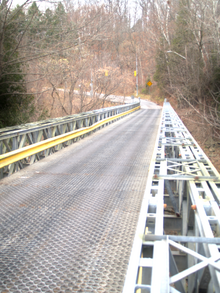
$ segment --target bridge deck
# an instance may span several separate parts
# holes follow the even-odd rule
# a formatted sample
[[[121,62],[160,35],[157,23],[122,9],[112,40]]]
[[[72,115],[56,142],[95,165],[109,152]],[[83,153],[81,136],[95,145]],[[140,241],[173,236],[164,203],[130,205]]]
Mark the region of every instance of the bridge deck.
[[[148,169],[156,137],[160,115],[160,110],[141,110],[91,135],[69,147],[11,176],[0,181],[1,240],[0,271],[0,292],[108,292],[122,292],[123,285],[129,259],[147,177]]]

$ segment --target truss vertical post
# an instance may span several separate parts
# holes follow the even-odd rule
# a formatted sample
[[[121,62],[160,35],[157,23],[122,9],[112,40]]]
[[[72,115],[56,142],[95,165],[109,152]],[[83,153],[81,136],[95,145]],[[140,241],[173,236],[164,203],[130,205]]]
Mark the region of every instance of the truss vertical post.
[[[217,171],[186,128],[169,103],[165,102],[163,108],[161,122],[149,172],[143,203],[141,209],[139,221],[124,286],[123,293],[133,293],[138,287],[153,292],[183,292],[195,293],[204,288],[208,292],[220,292],[220,255],[217,244],[213,244],[212,238],[220,241],[220,213],[219,209],[220,197],[220,176]],[[141,284],[137,284],[139,267],[148,265],[150,278],[143,279]],[[152,259],[145,260],[141,252],[148,247],[153,247]],[[184,235],[186,242],[182,245],[169,239],[173,235]],[[191,236],[197,236],[196,239],[208,239],[205,244],[200,241],[191,242]],[[165,195],[163,191],[168,191],[170,198]],[[144,235],[141,243],[140,234]],[[166,185],[164,190],[164,181]]]

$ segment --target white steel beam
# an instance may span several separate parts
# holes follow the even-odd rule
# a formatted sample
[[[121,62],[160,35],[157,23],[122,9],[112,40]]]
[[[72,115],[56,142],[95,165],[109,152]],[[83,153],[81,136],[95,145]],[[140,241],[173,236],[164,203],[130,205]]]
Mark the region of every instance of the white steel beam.
[[[149,172],[148,179],[136,234],[131,255],[123,292],[126,293],[134,292],[138,288],[148,288],[149,292],[185,292],[183,284],[180,280],[208,266],[211,276],[209,288],[210,293],[213,287],[216,292],[220,292],[220,256],[217,245],[220,237],[220,213],[218,204],[220,203],[220,177],[217,171],[198,145],[170,105],[165,101],[163,109],[161,122],[158,137]],[[175,194],[178,193],[178,198],[172,194],[172,200],[177,199],[180,212],[184,205],[184,218],[187,222],[182,232],[184,236],[169,235],[173,240],[164,234],[164,180],[170,180],[169,188],[171,193],[171,185],[175,190]],[[195,259],[194,265],[190,268],[186,269],[179,273],[175,264],[176,269],[172,269],[174,258],[169,246],[172,246],[186,253]],[[137,284],[139,267],[151,267],[151,284]],[[142,254],[143,248],[153,247],[153,254],[152,259],[148,259],[142,258]],[[194,242],[195,251],[173,241],[185,242],[188,246],[190,242]],[[201,277],[196,280],[194,289],[198,292],[200,284]],[[194,237],[189,237],[187,233],[191,234],[192,229],[188,231],[194,225]],[[199,243],[204,247],[203,251],[204,255],[199,252]],[[148,235],[148,224],[151,220],[151,234]],[[193,205],[193,214],[189,213],[189,209],[191,204]],[[188,223],[189,217],[191,220],[192,214],[196,220]],[[176,283],[178,290],[173,287],[172,283]],[[169,256],[171,252],[172,259],[169,263]]]

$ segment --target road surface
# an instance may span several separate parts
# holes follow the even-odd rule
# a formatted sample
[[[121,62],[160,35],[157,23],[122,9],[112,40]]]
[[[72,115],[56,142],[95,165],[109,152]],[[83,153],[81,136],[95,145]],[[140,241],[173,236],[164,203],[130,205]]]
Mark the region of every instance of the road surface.
[[[161,113],[160,109],[142,109],[92,134],[72,145],[0,181],[0,210],[1,228],[0,251],[0,292],[24,293],[37,292],[51,293],[70,292],[93,292],[106,293],[122,291],[144,191],[151,157],[153,151]]]
[[[105,99],[114,102],[119,102],[123,104],[124,103],[131,103],[140,101],[141,108],[144,109],[162,109],[162,107],[150,101],[137,98],[131,98],[131,96],[122,96],[114,95],[110,95]],[[104,94],[100,94],[99,98],[103,98],[105,96]],[[57,90],[62,91],[63,93],[64,89],[58,88]],[[85,92],[86,95],[90,96],[90,92]],[[73,92],[77,94],[80,92],[77,90],[76,90]],[[48,89],[50,89],[49,87]]]

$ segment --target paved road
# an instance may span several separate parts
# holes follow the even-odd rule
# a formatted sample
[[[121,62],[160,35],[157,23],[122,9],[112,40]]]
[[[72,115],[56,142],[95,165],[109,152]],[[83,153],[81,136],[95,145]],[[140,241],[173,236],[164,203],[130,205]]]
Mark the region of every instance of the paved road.
[[[136,102],[140,101],[141,108],[144,109],[162,109],[162,107],[150,101],[136,98],[133,98],[133,99],[129,96],[125,96],[127,97],[111,95],[107,97],[107,100],[111,100],[113,102],[129,103]]]
[[[132,100],[131,96],[124,96],[110,95],[105,99],[114,102],[119,102],[123,104],[124,103],[131,103],[140,101],[141,108],[144,109],[162,109],[162,107],[150,101],[141,99],[139,101],[139,98],[133,98]],[[106,95],[102,94],[98,97],[102,98]],[[58,88],[57,90],[62,91],[63,93],[64,89]],[[90,96],[90,92],[86,92],[85,94],[89,96]],[[80,92],[76,90],[74,92],[77,94]]]
[[[0,292],[45,292],[95,292],[106,293],[122,291],[124,281],[146,182],[149,165],[156,137],[161,113],[159,109],[146,110],[142,109],[114,123],[68,147],[11,176],[0,181],[0,213],[1,225],[0,254]]]

